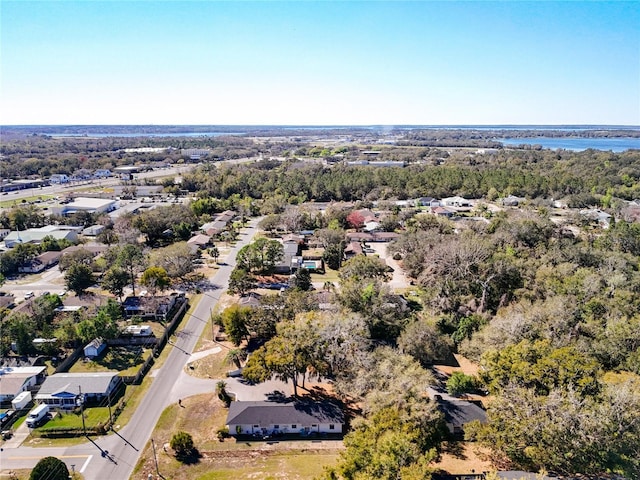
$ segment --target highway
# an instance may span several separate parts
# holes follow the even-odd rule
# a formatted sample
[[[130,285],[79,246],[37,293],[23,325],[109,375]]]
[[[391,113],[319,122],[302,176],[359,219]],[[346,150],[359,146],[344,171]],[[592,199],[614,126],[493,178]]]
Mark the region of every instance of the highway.
[[[254,238],[260,218],[251,221],[248,227],[242,229],[239,240],[230,252],[225,262],[210,280],[214,288],[207,290],[193,312],[183,320],[180,334],[174,336],[170,353],[162,367],[149,373],[153,378],[151,386],[128,424],[116,433],[108,436],[92,438],[91,441],[78,446],[65,448],[33,448],[29,447],[5,448],[0,454],[0,463],[2,470],[32,468],[40,458],[51,455],[60,458],[71,468],[84,475],[85,480],[117,480],[129,478],[140,456],[151,436],[153,430],[163,410],[177,399],[178,394],[185,398],[190,392],[182,389],[176,383],[209,319],[211,310],[215,307],[222,293],[226,290],[237,252]]]

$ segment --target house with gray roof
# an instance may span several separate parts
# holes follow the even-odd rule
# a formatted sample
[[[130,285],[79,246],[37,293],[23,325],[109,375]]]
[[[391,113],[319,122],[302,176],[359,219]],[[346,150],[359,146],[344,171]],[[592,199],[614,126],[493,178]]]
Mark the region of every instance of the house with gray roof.
[[[44,403],[57,408],[72,409],[76,406],[78,400],[82,399],[87,404],[96,404],[104,401],[111,395],[116,393],[123,384],[122,379],[117,372],[93,372],[89,373],[58,373],[50,376],[45,380],[35,398],[37,402]]]
[[[235,401],[230,404],[226,423],[232,435],[263,435],[286,434],[298,434],[307,435],[313,433],[342,434],[344,423],[344,415],[341,407],[334,403],[328,402],[298,401],[285,402],[265,401]]]
[[[27,367],[0,367],[0,402],[4,403],[10,401],[21,392],[32,389],[45,380],[47,374],[45,366],[31,366]]]

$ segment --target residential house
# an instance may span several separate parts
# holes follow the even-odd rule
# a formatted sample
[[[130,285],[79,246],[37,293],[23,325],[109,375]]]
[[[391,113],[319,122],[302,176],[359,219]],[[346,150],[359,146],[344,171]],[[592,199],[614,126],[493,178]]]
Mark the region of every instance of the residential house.
[[[50,176],[49,181],[52,184],[62,184],[67,183],[71,180],[70,179],[67,174],[54,174]]]
[[[524,201],[524,199],[513,195],[509,195],[501,200],[502,205],[505,206],[517,206]]]
[[[604,229],[610,228],[609,227],[612,219],[612,215],[598,209],[586,209],[579,212],[582,216],[589,220],[596,222]]]
[[[357,241],[351,241],[345,248],[343,253],[346,260],[350,259],[358,255],[363,254],[363,249],[361,243]]]
[[[446,207],[450,207],[463,208],[472,207],[472,203],[471,201],[459,196],[445,198],[441,200],[441,204]]]
[[[211,244],[211,237],[207,235],[197,234],[190,238],[187,243],[192,253],[196,253],[198,250],[202,250]]]
[[[292,268],[294,258],[298,256],[300,248],[300,240],[296,236],[288,235],[282,239],[283,249],[283,254],[282,258],[276,267],[276,271],[283,271],[290,272]],[[297,268],[297,262],[294,267]]]
[[[82,230],[81,234],[84,236],[96,236],[103,232],[105,230],[105,226],[103,225],[92,225]]]
[[[487,423],[487,418],[486,411],[480,406],[480,402],[470,401],[451,397],[445,398],[441,395],[436,394],[432,397],[437,403],[440,410],[444,415],[446,425],[452,435],[464,435],[464,426],[468,423],[476,420],[482,423]]]
[[[93,372],[89,373],[58,373],[50,376],[45,380],[35,398],[37,402],[44,403],[54,407],[65,409],[73,409],[80,402],[87,404],[100,404],[116,393],[123,384],[122,377],[119,376],[119,372]]]
[[[81,250],[89,252],[95,257],[96,257],[103,253],[107,251],[109,247],[107,245],[99,244],[84,244],[82,245],[78,245],[65,248],[62,252],[62,256],[64,256]]]
[[[44,381],[47,375],[47,366],[26,366],[24,367],[0,367],[0,403],[9,402],[23,391],[31,390]]]
[[[50,251],[40,254],[30,261],[18,267],[18,271],[22,273],[38,273],[57,264],[62,254],[60,251]]]
[[[176,293],[166,296],[130,296],[126,298],[122,305],[126,317],[138,316],[143,317],[154,318],[160,320],[165,320],[179,297]]]
[[[237,401],[230,404],[226,423],[232,435],[255,435],[296,434],[307,435],[312,433],[335,434],[342,434],[344,422],[344,415],[341,408],[336,404],[329,402],[296,401],[291,402],[249,401]]]
[[[431,207],[431,213],[437,216],[448,218],[449,218],[453,217],[454,213],[454,212],[446,208],[441,206],[436,206],[438,207]]]
[[[368,221],[364,223],[364,225],[363,230],[367,232],[373,232],[378,230],[381,228],[381,224],[377,221]]]
[[[200,231],[201,231],[210,236],[218,235],[224,231],[236,216],[236,212],[228,210],[221,213],[212,221],[204,224],[200,227]]]
[[[111,177],[112,174],[110,170],[106,169],[98,169],[93,173],[94,178],[104,178]]]
[[[364,232],[350,232],[346,233],[346,235],[348,242],[362,242],[373,241],[374,237],[372,233]]]
[[[93,359],[97,357],[107,348],[107,343],[101,338],[99,337],[94,339],[88,344],[83,348],[85,358]]]
[[[399,234],[395,232],[374,232],[372,236],[372,240],[370,241],[377,242],[382,242],[387,243],[397,239],[401,236]]]

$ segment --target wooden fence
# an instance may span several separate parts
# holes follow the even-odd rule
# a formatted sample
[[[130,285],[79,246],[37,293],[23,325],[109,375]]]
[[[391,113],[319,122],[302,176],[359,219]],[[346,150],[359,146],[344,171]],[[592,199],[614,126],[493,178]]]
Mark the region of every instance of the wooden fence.
[[[144,377],[155,363],[155,359],[160,355],[170,336],[175,330],[182,319],[189,306],[188,300],[184,298],[177,300],[182,302],[173,315],[171,320],[165,329],[164,333],[161,337],[156,339],[156,344],[153,350],[153,354],[149,356],[145,362],[141,366],[136,375],[130,376],[123,376],[122,378],[125,384],[130,385],[138,385],[143,381]]]

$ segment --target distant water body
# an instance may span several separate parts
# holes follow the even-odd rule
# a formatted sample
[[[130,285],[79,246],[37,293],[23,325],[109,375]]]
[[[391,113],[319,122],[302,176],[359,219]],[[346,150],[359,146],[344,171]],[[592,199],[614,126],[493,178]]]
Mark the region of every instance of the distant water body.
[[[48,134],[52,137],[69,138],[76,138],[80,137],[95,138],[122,137],[130,138],[141,137],[213,137],[227,135],[239,135],[243,132],[196,132],[164,133],[144,133],[140,132],[126,133],[103,133],[99,132],[97,133],[56,133]]]
[[[589,149],[593,149],[605,151],[622,152],[631,149],[640,149],[640,138],[629,137],[619,138],[589,138],[567,137],[524,137],[522,138],[500,138],[495,140],[500,142],[505,146],[532,145],[539,145],[543,148],[548,149],[562,149],[576,151],[583,151]]]

